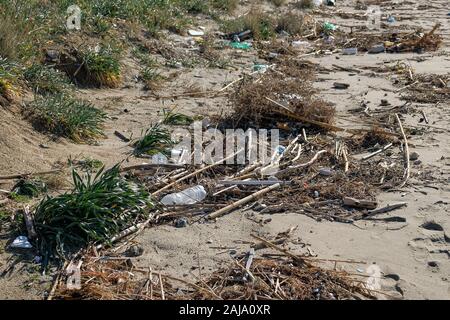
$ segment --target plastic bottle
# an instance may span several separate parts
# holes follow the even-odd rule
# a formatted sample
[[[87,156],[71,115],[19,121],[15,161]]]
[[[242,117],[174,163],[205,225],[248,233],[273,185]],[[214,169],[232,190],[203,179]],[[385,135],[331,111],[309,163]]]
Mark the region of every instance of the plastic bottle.
[[[194,187],[189,188],[177,193],[173,193],[165,196],[161,199],[161,203],[165,205],[185,205],[194,204],[205,199],[207,195],[207,193],[203,186],[199,185]]]

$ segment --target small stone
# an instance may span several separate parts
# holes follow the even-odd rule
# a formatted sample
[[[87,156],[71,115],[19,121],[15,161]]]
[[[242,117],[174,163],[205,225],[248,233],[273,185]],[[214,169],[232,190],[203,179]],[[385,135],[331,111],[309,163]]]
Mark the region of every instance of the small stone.
[[[320,195],[318,191],[314,191],[314,198],[319,198]]]
[[[422,161],[420,160],[416,160],[412,163],[415,165],[421,165],[422,163]]]
[[[333,174],[333,170],[329,168],[322,168],[319,170],[319,174],[323,176],[331,176]]]
[[[409,155],[411,156],[409,157],[411,161],[414,161],[419,159],[419,154],[417,152],[413,152]]]
[[[125,253],[126,256],[129,257],[136,257],[140,256],[144,253],[144,249],[141,246],[137,245],[132,245]]]
[[[213,242],[213,240],[209,239],[208,241],[207,239],[207,244],[212,244]]]
[[[180,218],[175,221],[175,227],[178,228],[183,228],[188,226],[188,222],[186,218]]]
[[[39,144],[39,148],[40,147],[44,149],[49,149],[50,147],[48,145],[44,144]]]

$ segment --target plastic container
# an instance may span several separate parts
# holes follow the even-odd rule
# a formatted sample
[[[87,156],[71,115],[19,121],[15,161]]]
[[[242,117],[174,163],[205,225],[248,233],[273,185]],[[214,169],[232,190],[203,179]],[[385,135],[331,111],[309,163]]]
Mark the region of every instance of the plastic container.
[[[377,45],[371,48],[368,52],[368,53],[372,54],[376,54],[385,52],[385,48],[384,44],[379,44],[381,45]]]
[[[345,55],[356,55],[358,52],[358,48],[345,48],[342,50],[342,54]]]
[[[165,196],[161,199],[161,203],[165,205],[185,205],[194,204],[199,202],[205,199],[207,195],[207,193],[203,186],[199,185],[194,187],[189,188],[177,193],[173,193]]]

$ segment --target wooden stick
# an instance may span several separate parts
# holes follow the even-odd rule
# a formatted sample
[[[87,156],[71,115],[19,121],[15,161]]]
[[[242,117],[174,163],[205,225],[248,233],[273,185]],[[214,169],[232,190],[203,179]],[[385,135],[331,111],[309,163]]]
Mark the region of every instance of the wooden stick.
[[[121,172],[125,172],[133,170],[139,170],[148,169],[159,168],[163,167],[164,168],[175,168],[177,169],[186,167],[184,165],[174,164],[168,164],[170,163],[164,164],[155,164],[151,163],[153,164],[145,164],[137,165],[126,167],[121,169]]]
[[[344,172],[347,173],[349,169],[349,162],[347,153],[347,149],[345,146],[342,151],[342,155],[344,159]]]
[[[405,173],[405,177],[403,183],[399,186],[400,188],[404,186],[407,182],[410,176],[410,163],[409,156],[410,158],[408,141],[405,133],[403,127],[402,123],[397,113],[395,115],[398,123],[404,140],[404,154],[405,168],[406,172]]]
[[[36,233],[34,225],[34,221],[32,215],[31,215],[29,206],[27,205],[28,206],[24,206],[23,211],[24,209],[24,218],[29,239],[33,239],[37,237],[37,233]]]
[[[378,214],[380,214],[392,211],[402,207],[407,206],[407,204],[406,202],[403,202],[395,204],[385,206],[385,207],[369,211],[368,213],[359,218],[354,219],[356,220],[359,220],[368,218]]]
[[[377,207],[378,203],[375,201],[365,200],[361,200],[349,197],[344,197],[343,199],[343,203],[344,205],[353,207],[369,209],[374,209]]]
[[[278,173],[282,173],[290,170],[295,169],[306,167],[312,165],[318,159],[319,155],[320,155],[327,152],[326,150],[320,150],[322,151],[318,151],[311,160],[306,163],[301,164],[297,165],[290,166],[287,168],[278,172]]]
[[[247,203],[257,199],[266,194],[280,187],[282,185],[279,183],[276,184],[261,190],[238,201],[224,208],[218,210],[212,213],[207,216],[207,219],[211,220],[221,216]]]
[[[364,161],[369,159],[375,156],[376,155],[381,153],[385,151],[394,145],[392,144],[394,143],[389,143],[389,144],[383,147],[383,148],[376,151],[368,155],[363,157],[361,160]]]
[[[287,250],[284,249],[276,245],[271,242],[267,241],[267,240],[253,234],[251,234],[252,237],[266,244],[267,246],[272,248],[283,253],[288,256],[297,261],[299,261],[307,266],[312,266],[308,263],[301,257],[293,254]]]
[[[215,163],[200,169],[179,179],[152,193],[152,196],[155,196],[175,185],[180,182],[197,175],[198,174],[202,172],[212,168],[222,163],[227,160],[232,158],[237,154],[243,150],[244,149],[241,149],[235,153],[234,154]]]

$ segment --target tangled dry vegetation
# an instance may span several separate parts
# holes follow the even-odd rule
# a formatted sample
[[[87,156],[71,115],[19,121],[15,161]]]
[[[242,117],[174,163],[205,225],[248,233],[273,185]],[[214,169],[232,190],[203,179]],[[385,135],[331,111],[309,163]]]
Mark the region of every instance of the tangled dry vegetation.
[[[284,253],[271,257],[269,253],[262,257],[254,257],[254,251],[240,257],[225,267],[219,269],[206,277],[194,283],[168,275],[158,271],[150,269],[146,270],[135,267],[131,259],[122,259],[113,257],[97,258],[93,257],[84,262],[81,274],[83,284],[81,290],[66,290],[64,284],[57,288],[55,299],[82,300],[229,300],[349,300],[372,299],[376,297],[365,285],[345,272],[326,269],[317,265],[318,261],[302,256],[295,255],[284,249],[276,247]]]
[[[229,118],[232,122],[234,127],[239,127],[243,128],[252,127],[258,127],[271,128],[276,127],[286,122],[286,109],[293,114],[309,120],[322,122],[328,124],[332,124],[334,120],[335,111],[333,107],[315,95],[316,91],[312,85],[312,81],[314,74],[310,68],[306,67],[297,66],[295,62],[290,63],[284,62],[284,64],[278,65],[268,70],[262,74],[258,73],[256,75],[246,77],[236,88],[235,92],[232,96],[232,110]],[[272,101],[276,101],[285,107],[278,106]],[[290,126],[290,130],[295,129]]]

